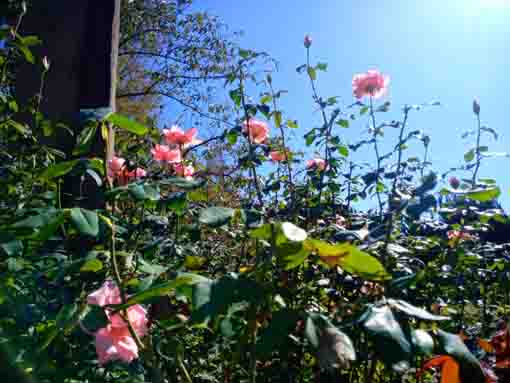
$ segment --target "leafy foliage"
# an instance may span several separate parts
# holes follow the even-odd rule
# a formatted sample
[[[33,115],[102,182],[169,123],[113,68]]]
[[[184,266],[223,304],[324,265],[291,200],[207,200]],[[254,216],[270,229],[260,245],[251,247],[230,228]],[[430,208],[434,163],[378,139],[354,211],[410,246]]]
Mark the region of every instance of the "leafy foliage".
[[[418,381],[411,372],[420,367],[424,357],[434,356],[423,364],[424,371],[440,367],[443,382],[493,382],[493,366],[502,377],[509,373],[509,338],[506,318],[510,309],[508,218],[496,202],[502,191],[494,181],[477,177],[488,149],[480,141],[482,133],[497,139],[497,132],[480,125],[480,105],[476,103],[477,141],[457,170],[470,171],[471,179],[453,180],[437,194],[437,186],[444,182],[427,159],[431,138],[419,131],[406,131],[411,114],[439,104],[435,102],[403,106],[401,120],[376,121],[392,107],[389,101],[379,103],[372,97],[341,108],[337,97],[321,97],[316,85],[328,64],[310,62],[311,39],[306,40],[307,61],[297,69],[311,83],[312,100],[320,111],[321,123],[305,134],[306,145],[316,145],[317,156],[301,171],[300,154],[289,146],[288,131],[299,125],[278,106],[285,92],[277,90],[270,74],[261,83],[248,69],[264,55],[249,50],[237,49],[235,62],[232,46],[221,46],[217,22],[200,13],[185,13],[188,2],[165,2],[165,12],[138,17],[162,2],[126,1],[124,33],[133,37],[122,49],[137,47],[153,55],[162,44],[191,60],[191,70],[167,56],[161,65],[176,69],[176,79],[153,77],[157,84],[177,85],[176,97],[193,100],[192,84],[184,79],[188,72],[224,74],[234,111],[241,116],[234,125],[215,139],[239,154],[230,170],[223,163],[212,168],[194,153],[194,145],[206,148],[211,141],[178,143],[170,150],[179,150],[180,160],[161,161],[147,151],[147,143],[160,139],[158,131],[116,114],[86,124],[78,135],[71,159],[45,143],[44,127],[51,126],[39,109],[38,96],[31,105],[18,105],[12,91],[15,65],[21,60],[44,65],[30,50],[39,40],[34,36],[20,36],[15,29],[0,32],[7,48],[0,52],[1,85],[0,102],[0,196],[0,332],[3,375],[43,382],[302,381],[392,382],[404,375],[408,382]],[[136,354],[130,364],[117,360],[99,365],[96,350],[102,349],[100,330],[123,335],[121,347],[136,345]],[[97,158],[90,154],[92,138],[108,121],[123,130],[115,159]],[[369,119],[369,136],[348,144],[333,127],[349,128],[360,119]],[[374,148],[375,165],[355,163],[350,156],[364,144]],[[382,154],[379,144],[386,128],[392,128],[398,135],[393,152]],[[93,302],[106,280],[120,291],[101,307]],[[96,208],[87,207],[87,179],[97,184],[102,203]],[[196,46],[172,46],[185,37],[198,37],[212,49],[201,53]],[[257,102],[246,94],[250,80],[265,88]],[[423,145],[423,157],[406,155],[411,139]],[[356,209],[358,202],[375,198],[377,209],[364,212]],[[244,121],[261,117],[275,125],[271,130],[260,120],[254,133]],[[488,341],[474,339],[490,336],[491,324],[500,319],[497,334]],[[33,117],[33,123],[18,122],[19,110]],[[147,319],[148,328],[138,334],[134,325]],[[208,67],[226,60],[230,69]],[[274,151],[271,168],[262,165]],[[420,370],[419,375],[430,381],[435,377]],[[80,180],[78,187],[69,188],[69,180]],[[185,174],[183,166],[194,167],[191,175]],[[155,33],[143,29],[157,25]],[[113,345],[109,351],[121,354]]]

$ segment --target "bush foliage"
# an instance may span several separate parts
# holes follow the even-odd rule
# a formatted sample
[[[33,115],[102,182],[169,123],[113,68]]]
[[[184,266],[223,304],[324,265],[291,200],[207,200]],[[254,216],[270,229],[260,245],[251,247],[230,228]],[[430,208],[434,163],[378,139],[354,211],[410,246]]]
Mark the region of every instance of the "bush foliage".
[[[5,46],[0,52],[0,178],[0,342],[3,374],[9,381],[70,382],[433,382],[440,375],[444,383],[504,381],[510,363],[507,318],[510,305],[508,218],[496,202],[501,192],[495,180],[481,178],[479,164],[492,155],[485,143],[498,138],[497,132],[482,125],[480,102],[473,101],[474,130],[465,135],[477,138],[458,168],[448,171],[470,175],[466,179],[437,174],[427,156],[432,139],[419,131],[408,131],[408,119],[439,106],[438,102],[402,106],[400,120],[386,119],[392,107],[384,94],[390,78],[375,70],[353,76],[354,103],[343,106],[336,97],[322,97],[317,84],[327,64],[310,62],[311,38],[305,37],[306,62],[296,69],[310,84],[313,101],[320,112],[321,125],[306,132],[302,146],[292,149],[288,144],[288,133],[299,124],[278,107],[284,92],[276,89],[271,74],[256,79],[249,70],[265,56],[249,50],[238,50],[239,60],[225,80],[237,122],[208,140],[196,129],[181,130],[177,125],[161,132],[112,113],[100,121],[90,119],[75,136],[76,144],[69,157],[47,144],[46,138],[67,127],[47,121],[39,108],[44,86],[28,105],[18,105],[13,90],[16,66],[23,60],[51,71],[51,61],[34,56],[30,49],[39,42],[36,36],[21,36],[15,27],[0,30]],[[90,148],[98,135],[107,140],[106,123],[123,132],[115,158],[90,156]],[[210,145],[220,142],[233,154],[231,162],[205,163]],[[344,128],[368,123],[368,135],[349,144],[341,137]],[[373,148],[373,164],[353,162],[351,154],[364,145]],[[384,130],[397,132],[392,152],[381,153]],[[423,153],[414,156],[407,150],[411,140],[423,144]],[[317,156],[304,159],[300,151],[305,146],[314,148]],[[363,201],[375,201],[376,208],[362,212]]]

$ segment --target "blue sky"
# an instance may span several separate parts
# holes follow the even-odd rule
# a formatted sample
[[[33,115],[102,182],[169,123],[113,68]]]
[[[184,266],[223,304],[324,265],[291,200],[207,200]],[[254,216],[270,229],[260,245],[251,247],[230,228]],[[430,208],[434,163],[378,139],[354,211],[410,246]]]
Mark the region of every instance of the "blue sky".
[[[328,63],[328,73],[320,73],[318,80],[319,93],[324,97],[339,96],[345,105],[352,103],[351,82],[353,74],[373,68],[378,69],[392,77],[388,98],[392,103],[392,111],[386,115],[388,120],[400,118],[400,109],[405,103],[414,104],[436,100],[441,101],[442,107],[412,113],[408,129],[420,129],[431,136],[431,159],[435,168],[441,171],[463,163],[463,154],[474,145],[473,138],[460,139],[462,132],[475,127],[475,119],[471,109],[473,97],[480,98],[482,123],[497,130],[500,135],[498,142],[487,136],[484,141],[492,152],[510,151],[510,130],[508,126],[510,79],[507,75],[510,59],[510,0],[319,0],[313,1],[293,0],[246,0],[242,1],[210,0],[197,3],[197,8],[205,9],[221,18],[233,31],[240,30],[245,31],[240,42],[243,47],[267,52],[280,62],[279,72],[273,75],[275,87],[289,91],[281,103],[286,117],[298,120],[300,128],[293,143],[302,147],[302,133],[320,124],[320,117],[313,106],[308,80],[294,69],[306,60],[302,42],[304,34],[309,33],[313,37],[312,60]],[[480,177],[496,178],[503,191],[502,204],[510,209],[510,158],[490,159],[481,168]],[[346,142],[356,142],[366,131],[367,119],[354,122],[349,129],[337,129]],[[395,143],[397,131],[387,131],[384,139],[388,148]],[[373,161],[373,152],[359,152],[354,159]],[[415,155],[420,146],[416,145],[407,155]]]

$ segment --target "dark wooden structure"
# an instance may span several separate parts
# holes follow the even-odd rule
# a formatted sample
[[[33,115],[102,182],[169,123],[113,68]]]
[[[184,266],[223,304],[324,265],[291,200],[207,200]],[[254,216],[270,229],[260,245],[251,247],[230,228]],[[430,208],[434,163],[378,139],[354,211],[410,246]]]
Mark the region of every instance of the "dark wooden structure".
[[[34,50],[40,56],[48,56],[51,66],[46,78],[41,106],[41,110],[48,119],[66,124],[75,132],[74,137],[61,128],[55,136],[50,138],[48,143],[63,151],[70,158],[76,137],[83,126],[81,119],[84,111],[95,111],[99,117],[106,112],[115,110],[116,78],[119,36],[120,0],[35,0],[32,4],[21,26],[21,33],[39,36],[44,43]],[[19,102],[25,102],[38,92],[42,69],[26,64],[21,67],[17,77],[16,91]],[[89,156],[103,156],[106,149],[99,131],[96,142]],[[95,200],[94,193],[91,189],[87,194],[90,198],[83,204],[88,207],[99,207],[103,203]],[[68,194],[73,194],[78,180],[67,180],[63,190]],[[113,132],[110,128],[109,151],[109,159],[113,153]]]

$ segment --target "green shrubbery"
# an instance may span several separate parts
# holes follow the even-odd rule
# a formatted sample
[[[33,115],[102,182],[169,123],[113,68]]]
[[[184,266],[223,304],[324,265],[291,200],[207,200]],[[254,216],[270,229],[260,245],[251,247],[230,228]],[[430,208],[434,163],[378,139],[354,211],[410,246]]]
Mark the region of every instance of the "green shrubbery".
[[[317,77],[328,65],[308,61],[297,69],[310,80],[313,99],[321,113],[321,126],[305,133],[305,145],[315,147],[318,155],[303,162],[299,152],[287,145],[287,132],[298,124],[278,108],[283,92],[275,90],[270,74],[262,81],[267,87],[256,104],[245,94],[249,68],[259,54],[241,49],[240,62],[227,81],[234,109],[240,113],[235,125],[215,138],[240,154],[230,169],[222,168],[220,180],[199,160],[209,147],[199,131],[174,127],[163,132],[163,142],[152,145],[143,138],[156,132],[113,113],[101,121],[90,121],[77,136],[73,157],[68,158],[41,139],[53,133],[39,110],[41,93],[28,105],[19,105],[11,92],[16,68],[21,59],[51,70],[50,61],[34,57],[30,49],[39,40],[5,28],[0,35],[7,45],[0,53],[1,86],[0,101],[0,336],[5,374],[40,382],[247,382],[322,381],[369,382],[418,381],[434,382],[432,367],[442,367],[443,382],[493,382],[493,369],[502,377],[508,365],[507,316],[510,306],[509,247],[494,227],[504,234],[508,219],[495,203],[501,191],[493,180],[479,178],[480,162],[490,154],[483,142],[486,133],[497,138],[497,133],[480,125],[481,106],[474,102],[476,144],[465,156],[465,163],[459,170],[471,171],[470,179],[450,178],[449,186],[436,193],[439,179],[427,157],[431,139],[420,132],[407,130],[407,120],[421,109],[437,106],[438,102],[403,106],[400,121],[384,120],[391,103],[381,99],[390,79],[376,70],[354,76],[352,87],[357,101],[343,108],[335,97],[323,98],[317,91]],[[87,150],[108,122],[141,142],[135,152],[127,150],[110,159],[91,157]],[[350,145],[342,140],[341,131],[361,119],[368,119],[370,136]],[[370,168],[350,160],[351,152],[364,145],[372,145],[376,161]],[[384,128],[395,128],[399,134],[392,153],[379,152]],[[77,194],[63,195],[69,182],[94,181],[96,196],[88,196],[80,186]],[[423,143],[424,157],[407,155],[407,144],[414,139]],[[375,198],[378,209],[364,213],[355,209],[359,200]],[[86,208],[85,199],[100,201],[98,209]],[[18,118],[22,111],[32,116],[29,123]],[[309,37],[304,41],[307,54],[313,46]],[[488,337],[500,331],[490,342],[480,340]]]

